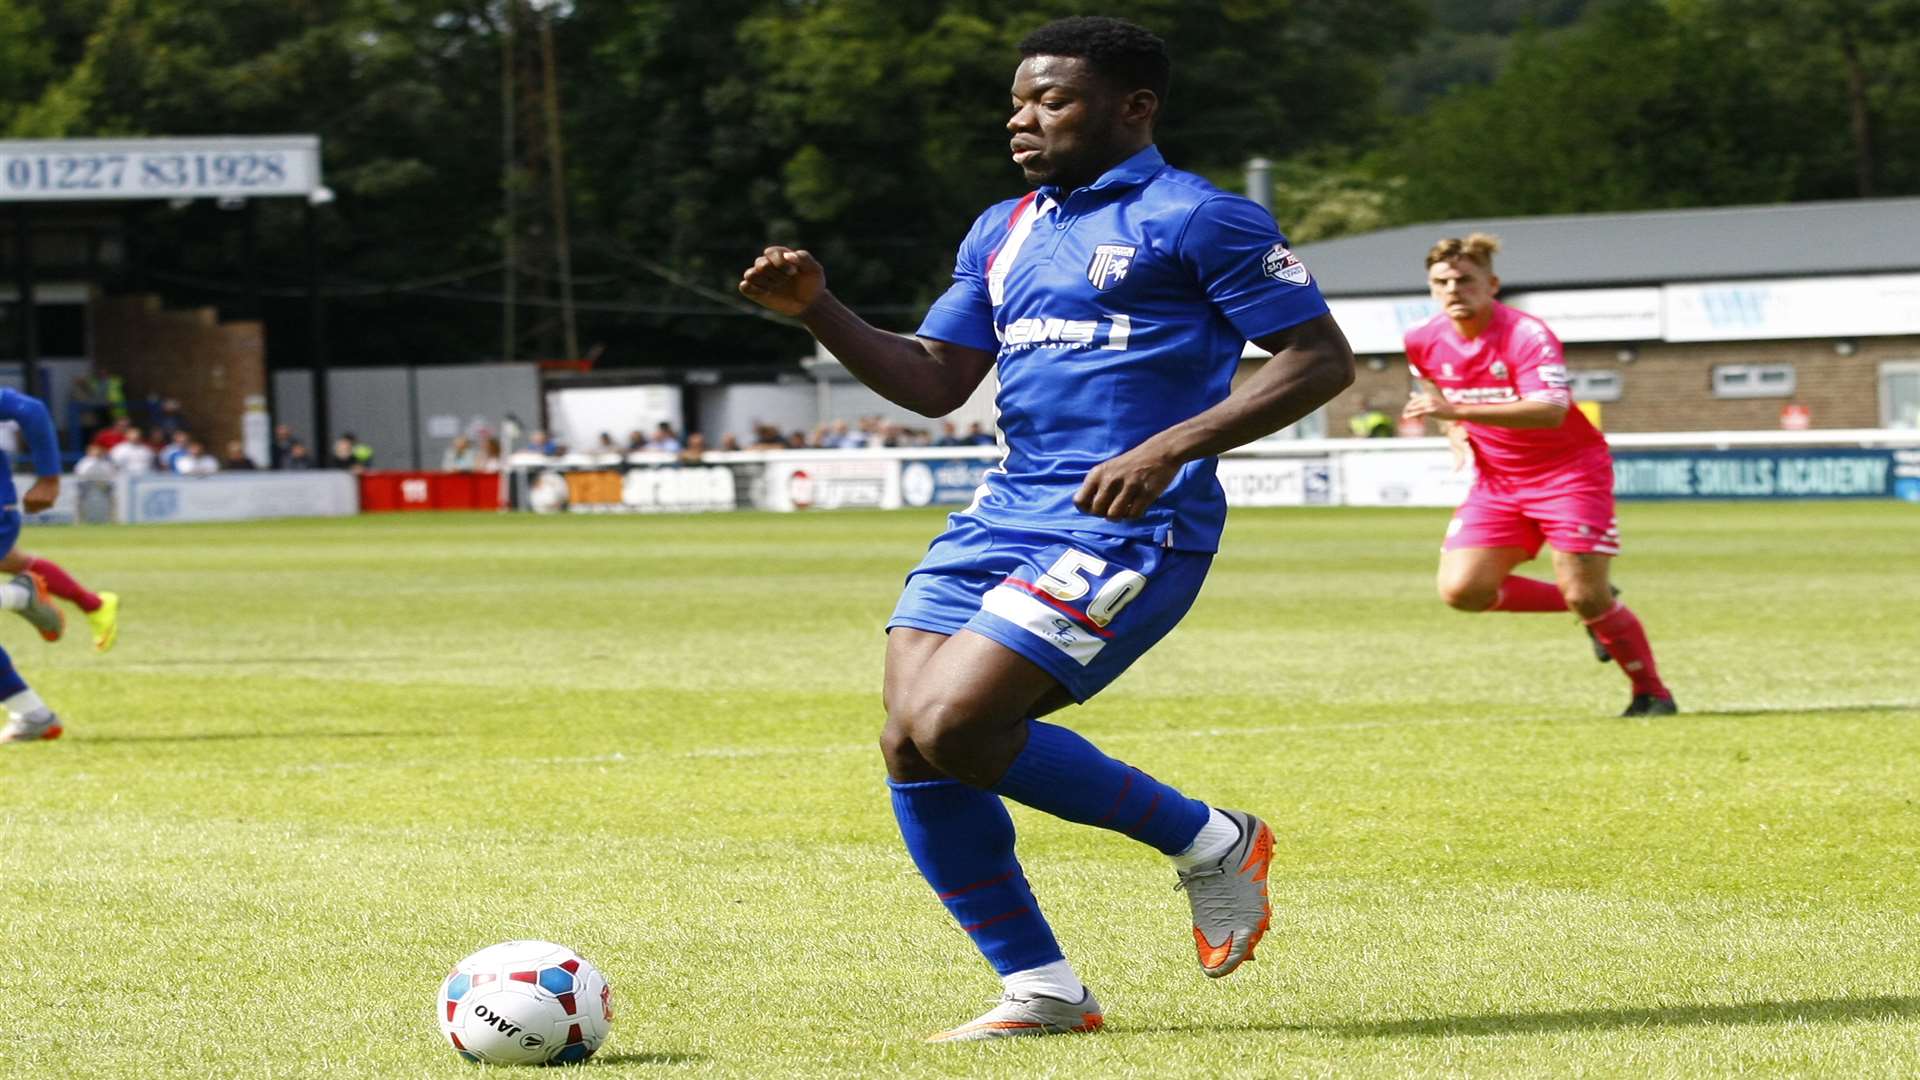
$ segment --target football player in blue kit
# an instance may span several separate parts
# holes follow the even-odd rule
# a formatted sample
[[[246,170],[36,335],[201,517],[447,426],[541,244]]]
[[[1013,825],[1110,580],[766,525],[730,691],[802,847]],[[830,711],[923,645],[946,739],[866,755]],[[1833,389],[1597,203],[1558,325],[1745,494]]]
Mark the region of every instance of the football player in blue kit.
[[[11,463],[6,452],[0,450],[0,555],[12,551],[22,529],[22,511],[39,512],[50,508],[58,496],[61,468],[56,432],[44,404],[32,397],[7,388],[0,390],[0,421],[16,422],[25,438],[36,479],[24,494],[16,494]],[[0,649],[0,702],[9,718],[0,731],[0,742],[32,741],[59,738],[63,729],[57,717],[24,681],[4,649]],[[44,581],[35,573],[22,571],[0,585],[0,607],[20,614],[48,641],[58,640],[64,629],[64,617],[54,604]]]
[[[1035,190],[983,212],[959,247],[953,283],[910,339],[873,328],[827,290],[825,270],[807,251],[770,246],[743,275],[740,292],[772,310],[795,316],[857,377],[887,398],[932,418],[954,411],[992,371],[1004,457],[912,572],[888,627],[882,745],[894,811],[908,850],[926,880],[1002,979],[1004,992],[993,1010],[932,1038],[938,1042],[1097,1030],[1102,1009],[1065,958],[1021,870],[1004,797],[1071,821],[1121,832],[1170,856],[1191,905],[1195,945],[1204,974],[1223,977],[1251,957],[1270,920],[1266,881],[1274,840],[1270,827],[1249,813],[1214,808],[1100,751],[1084,737],[1039,717],[1097,694],[1176,624],[1193,603],[1216,550],[1226,511],[1215,456],[1299,420],[1352,383],[1353,356],[1312,279],[1261,206],[1167,165],[1152,141],[1171,66],[1162,40],[1116,18],[1074,17],[1047,24],[1022,41],[1008,124],[1011,156]],[[1230,385],[1247,340],[1273,357],[1236,389]]]

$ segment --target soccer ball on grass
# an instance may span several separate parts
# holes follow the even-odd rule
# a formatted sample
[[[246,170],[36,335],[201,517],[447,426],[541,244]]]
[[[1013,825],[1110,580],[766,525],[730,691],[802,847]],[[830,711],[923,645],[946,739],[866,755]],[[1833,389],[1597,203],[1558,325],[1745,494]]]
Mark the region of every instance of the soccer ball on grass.
[[[611,992],[607,981],[593,965],[568,948],[545,941],[521,940],[494,945],[476,952],[456,965],[441,985],[435,1018],[454,1049],[471,1060],[492,1064],[559,1064],[583,1062],[597,1050],[608,1033],[612,1017]]]

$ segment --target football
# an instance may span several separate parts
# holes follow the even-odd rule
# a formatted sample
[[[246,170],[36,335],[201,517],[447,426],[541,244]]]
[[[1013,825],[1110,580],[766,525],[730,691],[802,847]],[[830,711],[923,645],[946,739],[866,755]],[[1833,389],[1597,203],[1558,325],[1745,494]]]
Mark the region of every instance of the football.
[[[492,1064],[557,1064],[583,1062],[599,1048],[608,1033],[612,1017],[611,988],[597,968],[569,948],[545,941],[519,940],[488,946],[460,961],[443,981],[435,1013],[440,1029],[456,1051],[470,1060]]]

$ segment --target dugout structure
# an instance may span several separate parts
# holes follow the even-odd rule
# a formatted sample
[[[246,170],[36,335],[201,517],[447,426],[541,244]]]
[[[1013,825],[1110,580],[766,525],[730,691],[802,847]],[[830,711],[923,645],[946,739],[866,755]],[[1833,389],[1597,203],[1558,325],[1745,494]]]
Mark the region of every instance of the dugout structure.
[[[185,315],[160,311],[156,301],[117,302],[103,296],[102,283],[130,268],[139,279],[138,208],[159,199],[180,208],[207,198],[232,211],[242,235],[241,275],[254,281],[252,227],[254,201],[263,198],[301,198],[306,215],[308,292],[313,318],[308,360],[317,369],[325,369],[325,351],[314,214],[334,198],[321,179],[321,141],[315,134],[184,138],[0,140],[0,196],[8,226],[0,232],[0,298],[7,302],[0,348],[11,348],[17,367],[13,380],[25,391],[48,400],[71,441],[78,411],[64,407],[64,387],[49,385],[42,328],[49,311],[81,301],[84,309],[83,356],[62,359],[93,362],[128,378],[130,397],[149,391],[198,402],[219,421],[205,426],[210,439],[244,434],[250,456],[264,464],[268,421],[264,342],[258,322],[221,325],[210,311]],[[43,304],[43,293],[55,293],[66,305]],[[313,412],[324,422],[325,401],[316,399]]]

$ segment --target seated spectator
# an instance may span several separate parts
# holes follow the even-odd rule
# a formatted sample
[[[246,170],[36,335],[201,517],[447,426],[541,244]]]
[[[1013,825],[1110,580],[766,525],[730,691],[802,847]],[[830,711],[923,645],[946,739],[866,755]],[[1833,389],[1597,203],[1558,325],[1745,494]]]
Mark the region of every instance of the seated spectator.
[[[173,471],[183,475],[210,475],[220,470],[220,462],[206,451],[203,445],[197,440],[188,439],[184,450],[173,458]]]
[[[360,442],[352,432],[346,432],[335,441],[329,466],[336,469],[343,469],[357,473],[365,471],[372,466],[374,452],[370,446]]]
[[[970,425],[966,438],[966,443],[972,445],[994,445],[996,441],[995,436],[991,433],[986,431],[981,423],[977,421]]]
[[[242,442],[238,440],[230,440],[227,445],[225,454],[218,463],[217,468],[221,470],[231,471],[236,470],[253,470],[258,467],[245,452]]]
[[[314,462],[311,454],[304,443],[296,439],[288,445],[283,468],[292,471],[302,471],[314,468]]]
[[[295,442],[290,425],[282,423],[275,426],[273,440],[269,450],[270,467],[277,470],[288,468],[287,460],[291,447]]]
[[[636,429],[629,432],[624,451],[630,453],[643,452],[649,449],[647,437],[642,431]]]
[[[934,441],[933,445],[945,447],[962,445],[963,441],[959,435],[956,425],[950,420],[942,420],[941,435]]]
[[[155,468],[156,457],[152,448],[142,439],[140,429],[129,426],[124,429],[123,437],[115,444],[105,451],[106,458],[118,472],[133,475],[147,473]],[[101,445],[97,440],[92,446],[97,447]]]
[[[504,457],[500,440],[496,436],[489,435],[483,441],[478,451],[475,469],[479,472],[501,472]]]
[[[602,431],[591,453],[605,455],[618,455],[622,453],[622,449],[613,439],[609,432]]]
[[[187,453],[191,440],[186,431],[174,431],[170,439],[158,453],[156,460],[158,469],[167,472],[186,472],[176,464],[181,455]]]
[[[815,444],[810,444],[806,432],[796,428],[789,435],[787,441],[787,449],[806,449]]]
[[[129,432],[135,432],[137,438],[137,429],[133,428],[130,421],[125,416],[117,419],[108,427],[96,433],[91,442],[108,451],[129,438]]]
[[[456,436],[443,453],[440,470],[451,472],[465,472],[474,470],[478,462],[478,456],[470,440],[465,436]]]
[[[657,425],[653,434],[647,442],[646,448],[657,452],[676,453],[682,449],[683,443],[669,423],[662,421]]]
[[[737,437],[731,433],[723,435],[719,449],[724,452],[736,452],[742,449],[741,445]]]
[[[95,444],[87,447],[82,458],[73,466],[73,473],[75,477],[82,480],[97,479],[104,480],[113,478],[119,471],[102,448]]]
[[[525,447],[525,451],[549,457],[555,456],[559,451],[557,444],[546,431],[535,430],[530,434]]]
[[[691,464],[700,462],[707,449],[704,434],[697,432],[692,432],[687,437],[685,445],[678,452],[679,461]]]

